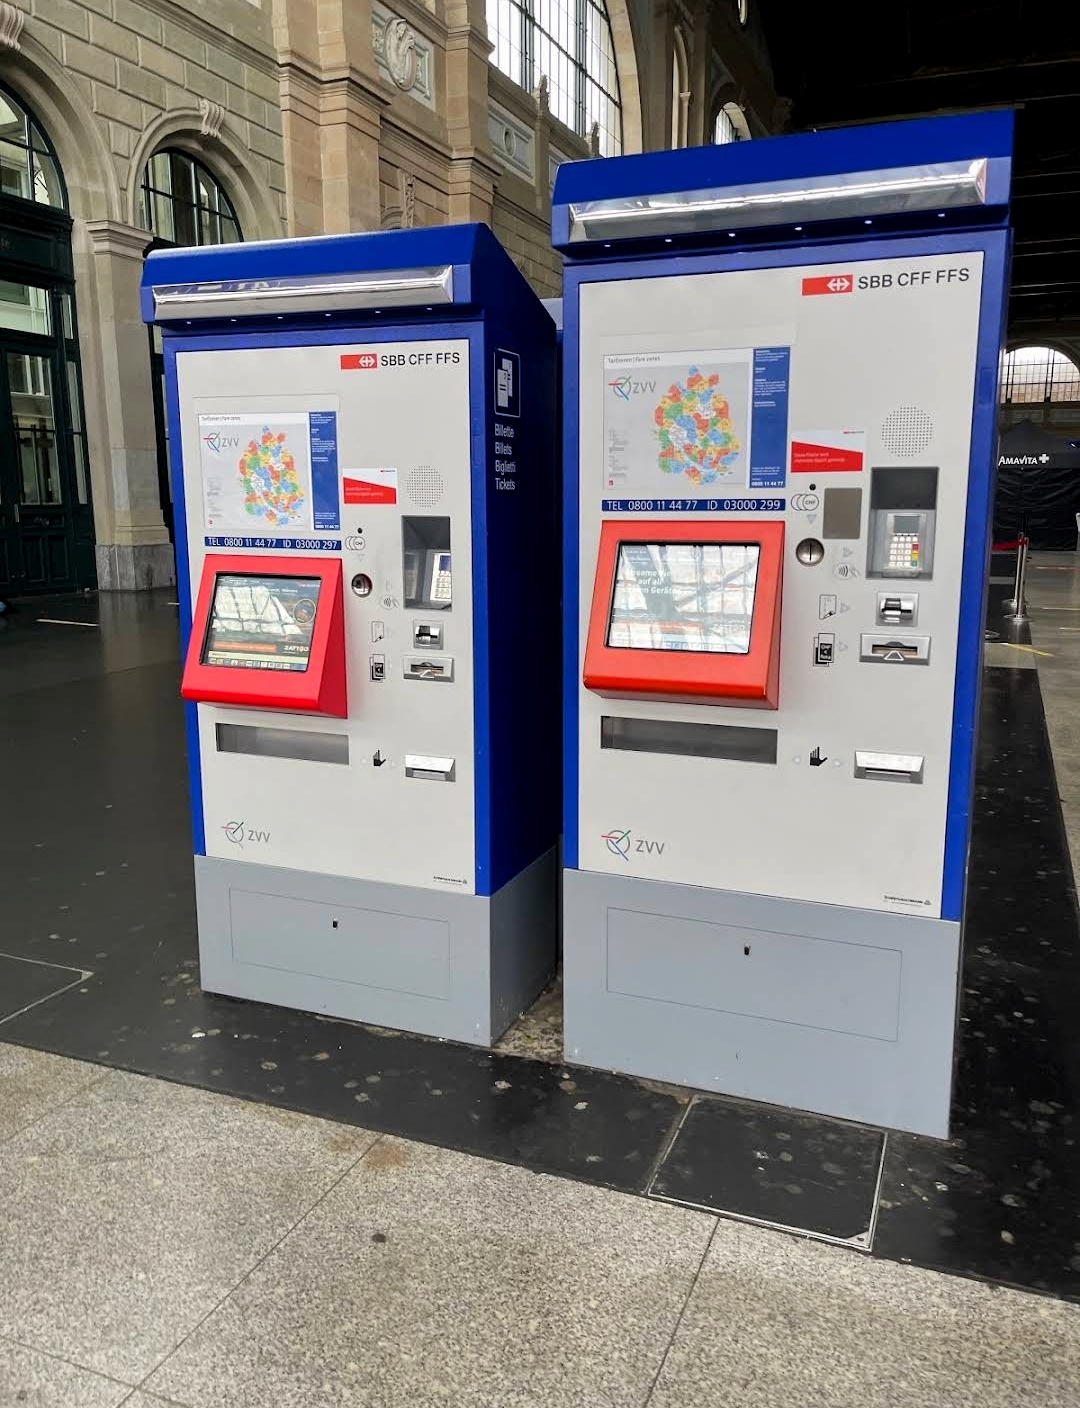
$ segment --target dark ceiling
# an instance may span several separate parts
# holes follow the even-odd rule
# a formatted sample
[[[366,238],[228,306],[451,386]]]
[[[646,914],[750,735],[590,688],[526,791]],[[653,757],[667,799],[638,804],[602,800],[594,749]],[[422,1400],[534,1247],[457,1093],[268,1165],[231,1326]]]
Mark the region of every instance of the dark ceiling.
[[[791,127],[796,130],[854,122],[1005,106],[1018,110],[1013,195],[1015,240],[1009,325],[1010,339],[1043,335],[1080,336],[1080,3],[1076,0],[900,0],[832,0],[828,5],[810,5],[798,0],[757,0],[779,93],[792,100]]]

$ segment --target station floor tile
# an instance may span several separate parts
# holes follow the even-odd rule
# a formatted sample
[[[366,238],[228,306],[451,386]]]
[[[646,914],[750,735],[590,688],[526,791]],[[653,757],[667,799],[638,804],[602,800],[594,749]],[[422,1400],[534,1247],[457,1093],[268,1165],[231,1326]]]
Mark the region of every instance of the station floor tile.
[[[35,1122],[52,1109],[64,1103],[94,1082],[107,1077],[108,1071],[101,1067],[26,1048],[0,1043],[0,1142]]]
[[[113,1071],[0,1146],[0,1187],[5,1191],[0,1233],[0,1335],[135,1386],[249,1272],[369,1147],[376,1136],[271,1108]]]
[[[650,1402],[650,1408],[773,1408],[784,1403],[816,1408],[1016,1408],[1075,1408],[1080,1401],[1080,1307],[851,1254],[847,1249],[720,1221]]]
[[[881,1131],[736,1101],[695,1098],[649,1190],[651,1194],[736,1217],[794,1229],[870,1249],[885,1138]]]
[[[70,987],[84,977],[85,971],[0,953],[0,1022],[22,1012]]]
[[[6,1408],[117,1408],[122,1403],[129,1403],[130,1386],[94,1373],[51,1355],[0,1337],[0,1403]]]
[[[254,1403],[290,1408],[319,1403],[422,1408],[638,1408],[648,1395],[715,1225],[710,1216],[409,1142],[384,1137],[147,1382],[146,1387],[196,1408],[241,1408]]]

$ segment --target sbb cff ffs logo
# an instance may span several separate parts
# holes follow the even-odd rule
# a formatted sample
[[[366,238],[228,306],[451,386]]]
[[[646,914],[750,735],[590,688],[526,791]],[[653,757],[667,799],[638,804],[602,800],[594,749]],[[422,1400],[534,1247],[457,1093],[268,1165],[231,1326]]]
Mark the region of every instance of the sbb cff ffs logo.
[[[461,352],[454,350],[426,350],[398,353],[381,353],[369,352],[340,354],[340,370],[370,370],[389,367],[459,364],[461,360]]]

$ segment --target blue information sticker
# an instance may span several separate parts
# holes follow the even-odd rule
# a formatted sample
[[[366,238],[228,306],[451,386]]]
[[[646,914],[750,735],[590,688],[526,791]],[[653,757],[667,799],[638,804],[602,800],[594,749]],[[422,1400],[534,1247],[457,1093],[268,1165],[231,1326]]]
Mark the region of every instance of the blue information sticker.
[[[342,539],[319,538],[212,536],[205,536],[204,546],[210,548],[246,549],[277,551],[308,551],[313,550],[342,551]]]
[[[337,426],[336,412],[310,412],[309,419],[310,453],[312,492],[313,524],[315,530],[340,531],[340,493],[338,473]]]
[[[749,486],[753,489],[783,488],[786,480],[790,367],[790,347],[774,347],[754,349],[751,424],[751,462],[749,470]]]
[[[635,513],[657,513],[680,512],[690,513],[711,512],[782,512],[786,507],[786,500],[781,497],[743,497],[739,498],[645,499],[602,499],[602,511],[606,513],[628,512]]]

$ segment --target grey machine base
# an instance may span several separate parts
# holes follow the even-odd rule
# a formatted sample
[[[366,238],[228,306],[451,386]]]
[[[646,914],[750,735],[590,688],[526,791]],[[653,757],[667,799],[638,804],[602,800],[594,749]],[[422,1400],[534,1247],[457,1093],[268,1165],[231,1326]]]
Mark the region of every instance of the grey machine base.
[[[489,898],[334,877],[203,856],[195,857],[201,986],[207,991],[480,1045],[491,1045],[549,981],[555,963],[557,862],[554,847]]]
[[[562,876],[566,1060],[577,1063],[942,1138],[947,1137],[957,1011],[961,928],[957,922],[764,897],[568,869]]]

